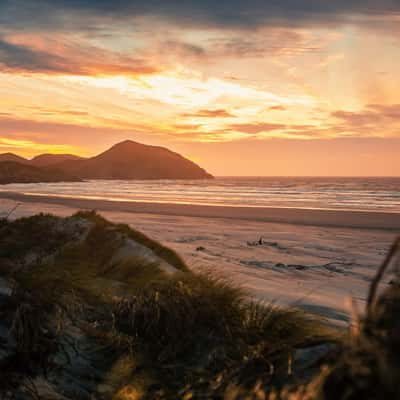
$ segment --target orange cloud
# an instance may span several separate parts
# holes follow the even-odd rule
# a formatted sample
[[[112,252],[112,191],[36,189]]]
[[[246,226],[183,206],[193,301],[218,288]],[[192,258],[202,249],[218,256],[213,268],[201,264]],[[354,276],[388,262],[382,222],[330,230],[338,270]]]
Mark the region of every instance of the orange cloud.
[[[272,131],[285,129],[287,126],[283,124],[271,123],[261,123],[256,122],[258,123],[247,123],[235,124],[231,124],[226,128],[228,129],[241,132],[241,133],[252,134],[257,134],[263,132],[268,132]]]
[[[234,117],[234,115],[224,109],[202,109],[198,111],[193,113],[185,113],[181,114],[181,116],[186,117],[190,117],[211,118],[223,118]]]
[[[372,136],[395,136],[400,134],[400,104],[370,104],[363,109],[355,111],[348,111],[340,110],[332,112],[331,115],[335,120],[339,121],[336,125],[336,131],[350,131],[365,136],[367,135]]]
[[[160,66],[150,65],[145,59],[132,57],[108,50],[102,49],[82,43],[67,44],[67,39],[62,36],[46,40],[34,36],[16,35],[8,37],[0,37],[0,71],[16,73],[59,75],[104,76],[120,75],[129,76],[137,76],[157,73],[162,70]]]
[[[273,105],[275,106],[271,106],[267,109],[274,111],[285,111],[286,109],[287,108],[282,105]]]

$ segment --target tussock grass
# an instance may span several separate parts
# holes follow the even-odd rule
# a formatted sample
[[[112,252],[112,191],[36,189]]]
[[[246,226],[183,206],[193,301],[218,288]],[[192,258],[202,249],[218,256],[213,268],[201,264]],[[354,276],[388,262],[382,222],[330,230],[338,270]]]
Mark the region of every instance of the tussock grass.
[[[377,273],[376,277],[371,286],[369,300],[365,316],[360,317],[360,321],[357,327],[352,332],[342,352],[321,385],[319,397],[325,400],[333,399],[333,393],[336,393],[336,398],[353,400],[362,398],[369,399],[400,399],[400,393],[400,267],[400,237],[392,247],[386,259]],[[384,290],[381,294],[377,296],[377,286],[380,284],[386,270],[392,263],[394,269],[395,277],[391,285]]]
[[[169,279],[149,285],[141,290],[138,295],[126,298],[117,303],[114,311],[117,329],[132,336],[138,340],[138,346],[146,347],[157,360],[167,360],[181,356],[188,356],[187,351],[193,352],[193,346],[201,348],[211,342],[223,342],[227,340],[232,340],[240,322],[239,310],[242,299],[237,289],[207,277],[192,275],[174,279]]]
[[[124,284],[127,292],[132,294],[137,292],[153,282],[165,280],[167,277],[165,273],[156,262],[151,262],[139,256],[137,257],[131,257],[128,259],[111,265],[103,271],[102,276],[106,279],[112,279],[120,282]]]
[[[68,234],[60,230],[56,229],[57,225],[62,219],[49,214],[39,214],[34,216],[19,219],[13,222],[3,219],[0,220],[0,235],[1,239],[0,252],[0,259],[11,259],[20,263],[24,263],[24,258],[31,253],[35,253],[38,257],[50,254],[56,250],[70,239]]]
[[[155,280],[163,279],[165,275],[156,263],[148,261],[140,257],[131,257],[127,260],[116,263],[111,263],[112,258],[116,251],[122,243],[122,237],[114,226],[94,213],[93,218],[94,223],[83,241],[79,242],[68,243],[59,250],[56,258],[36,264],[31,267],[18,270],[16,278],[21,286],[36,291],[40,291],[43,297],[46,293],[50,303],[55,295],[60,298],[63,294],[71,297],[71,295],[84,297],[86,301],[93,305],[106,303],[111,301],[112,297],[119,296],[125,291],[131,293],[135,290]]]
[[[0,254],[11,263],[18,259],[16,252],[26,255],[33,251],[42,251],[44,256],[12,274],[16,289],[7,303],[1,303],[0,313],[7,321],[11,336],[16,345],[8,364],[0,364],[0,377],[8,376],[7,390],[16,390],[22,380],[44,374],[52,366],[53,355],[62,353],[62,345],[68,338],[71,325],[95,347],[104,379],[99,385],[104,399],[227,399],[252,398],[268,392],[273,387],[281,388],[293,373],[291,360],[297,348],[334,340],[332,333],[327,331],[320,322],[298,310],[280,308],[273,305],[251,302],[244,291],[226,280],[210,275],[192,273],[176,253],[125,225],[113,225],[95,212],[80,212],[71,218],[89,222],[89,229],[81,239],[71,240],[70,232],[61,230],[53,237],[54,228],[64,221],[52,216],[41,215],[31,219],[0,222],[0,240],[11,232],[9,241],[1,242]],[[132,257],[121,262],[112,263],[113,256],[126,236],[153,250],[161,258],[181,271],[172,275],[165,274],[157,264],[138,257]],[[12,371],[13,380],[4,371]],[[82,354],[84,360],[90,355]]]
[[[189,271],[188,267],[181,257],[173,250],[164,246],[160,243],[150,238],[144,234],[132,228],[125,224],[121,224],[113,225],[96,212],[97,211],[81,211],[75,214],[76,217],[85,219],[95,223],[98,225],[103,225],[114,226],[117,231],[125,235],[140,244],[152,250],[159,257],[179,270],[184,271]]]
[[[296,387],[287,387],[283,390],[270,393],[268,399],[279,400],[356,400],[360,399],[373,400],[395,400],[400,399],[400,248],[400,239],[399,237],[392,247],[382,265],[378,270],[375,278],[371,283],[367,306],[364,315],[359,315],[353,323],[352,329],[332,358],[322,365],[320,373],[308,383]],[[386,272],[391,265],[394,276],[391,285],[387,287],[378,295],[377,290]],[[247,391],[244,396],[249,396],[251,392]],[[235,400],[243,397],[232,397]]]
[[[32,388],[31,381],[41,373],[45,374],[52,368],[52,356],[60,349],[58,323],[61,315],[56,303],[47,303],[39,294],[24,290],[16,284],[10,297],[0,303],[0,313],[2,325],[8,329],[8,346],[6,355],[0,358],[0,398],[8,398],[5,394],[20,386],[27,388]],[[2,347],[0,342],[0,351]]]
[[[328,340],[328,334],[317,321],[296,310],[286,310],[270,305],[250,303],[242,291],[225,280],[206,275],[190,274],[150,285],[136,295],[123,299],[115,304],[114,315],[116,330],[132,338],[134,351],[141,353],[146,361],[146,368],[157,372],[158,382],[166,392],[177,396],[180,389],[187,387],[184,391],[189,396],[211,394],[222,396],[232,382],[249,386],[256,383],[261,375],[268,384],[278,384],[283,377],[288,377],[288,358],[297,346],[308,345],[322,339]]]
[[[141,232],[131,228],[126,225],[118,225],[118,228],[123,232],[127,233],[128,237],[145,246],[149,248],[159,257],[177,269],[181,271],[185,272],[189,271],[189,268],[182,258],[173,250],[150,238]]]

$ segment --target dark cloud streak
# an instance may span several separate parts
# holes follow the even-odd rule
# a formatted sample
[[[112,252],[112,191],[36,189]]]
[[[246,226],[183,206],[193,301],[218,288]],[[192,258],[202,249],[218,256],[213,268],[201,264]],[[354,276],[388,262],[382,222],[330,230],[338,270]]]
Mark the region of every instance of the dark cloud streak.
[[[0,35],[0,71],[11,72],[36,73],[92,76],[105,75],[136,75],[151,74],[159,71],[159,68],[148,64],[145,60],[123,56],[107,51],[94,48],[90,48],[85,51],[81,49],[70,48],[64,49],[64,53],[62,56],[53,52],[49,52],[43,51],[26,46],[12,43],[4,39]]]
[[[183,0],[116,0],[111,2],[107,0],[43,0],[39,2],[35,0],[3,0],[0,4],[0,26],[14,28],[18,26],[42,28],[48,26],[60,29],[81,23],[89,29],[95,29],[91,21],[98,19],[106,21],[114,18],[114,20],[148,16],[165,19],[184,25],[191,25],[212,26],[222,28],[252,28],[265,25],[295,26],[307,24],[319,24],[317,25],[348,23],[353,18],[388,16],[400,13],[400,2],[396,0],[338,0],[332,1],[310,0],[251,0],[244,2],[240,0]]]
[[[0,38],[0,69],[26,71],[27,69],[32,72],[43,72],[47,73],[52,72],[71,72],[68,67],[65,60],[61,57],[40,51],[36,51],[24,46],[10,43]]]

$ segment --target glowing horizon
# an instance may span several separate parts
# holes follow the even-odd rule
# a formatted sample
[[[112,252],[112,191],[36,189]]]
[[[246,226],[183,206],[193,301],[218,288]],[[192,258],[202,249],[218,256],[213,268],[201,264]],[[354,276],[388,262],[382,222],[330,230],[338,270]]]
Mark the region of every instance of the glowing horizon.
[[[373,1],[364,6],[357,1],[339,1],[329,7],[285,0],[280,7],[270,7],[269,2],[253,1],[244,6],[241,2],[221,2],[216,5],[198,1],[179,2],[171,1],[158,8],[136,1],[132,9],[124,0],[110,10],[103,1],[43,2],[41,11],[31,0],[18,0],[19,8],[7,0],[0,5],[0,152],[13,152],[29,157],[41,153],[72,153],[84,156],[94,155],[124,139],[165,146],[181,153],[216,175],[400,175],[400,37],[400,7],[392,1]]]

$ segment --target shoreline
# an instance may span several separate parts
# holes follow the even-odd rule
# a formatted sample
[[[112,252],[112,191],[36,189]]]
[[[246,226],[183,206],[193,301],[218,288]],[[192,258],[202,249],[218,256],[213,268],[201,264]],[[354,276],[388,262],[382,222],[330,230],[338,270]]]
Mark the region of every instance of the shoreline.
[[[330,210],[263,207],[216,206],[188,204],[160,203],[104,200],[100,199],[83,199],[68,197],[24,194],[16,192],[0,192],[0,199],[6,199],[21,202],[55,204],[80,209],[95,209],[99,211],[114,211],[135,213],[191,217],[218,218],[279,223],[298,225],[330,227],[377,229],[392,230],[400,230],[400,213],[392,213],[372,211]]]

